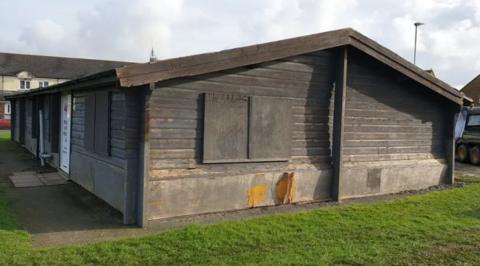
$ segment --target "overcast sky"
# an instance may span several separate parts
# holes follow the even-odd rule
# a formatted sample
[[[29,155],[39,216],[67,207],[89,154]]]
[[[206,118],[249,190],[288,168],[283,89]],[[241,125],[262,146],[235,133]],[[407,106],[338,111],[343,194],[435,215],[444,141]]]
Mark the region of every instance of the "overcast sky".
[[[413,59],[414,28],[412,23],[417,20],[427,24],[419,29],[417,64],[423,68],[433,68],[439,78],[458,88],[480,73],[480,0],[347,0],[339,1],[325,0],[105,0],[88,0],[76,1],[54,0],[0,0],[1,20],[0,52],[9,52],[147,62],[150,49],[154,48],[159,58],[167,58],[218,50],[347,27],[351,27],[359,31],[409,60]]]

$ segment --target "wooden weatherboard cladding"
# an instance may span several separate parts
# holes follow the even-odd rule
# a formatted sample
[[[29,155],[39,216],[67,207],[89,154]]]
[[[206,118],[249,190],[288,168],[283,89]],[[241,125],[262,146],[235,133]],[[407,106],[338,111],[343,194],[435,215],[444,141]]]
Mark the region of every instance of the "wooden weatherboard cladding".
[[[50,113],[49,126],[50,130],[48,136],[48,140],[50,141],[51,145],[51,152],[56,153],[60,152],[59,151],[59,147],[60,125],[60,114],[59,110],[61,109],[60,98],[60,94],[56,93],[58,94],[55,94],[49,95],[49,115]]]
[[[109,157],[110,153],[109,119],[110,115],[110,93],[107,91],[96,91],[86,95],[85,102],[86,107],[85,110],[85,134],[84,145],[86,150]]]
[[[285,98],[214,93],[205,93],[204,133],[203,152],[203,163],[243,162],[258,161],[288,161],[290,157],[291,120],[290,107],[288,102]]]

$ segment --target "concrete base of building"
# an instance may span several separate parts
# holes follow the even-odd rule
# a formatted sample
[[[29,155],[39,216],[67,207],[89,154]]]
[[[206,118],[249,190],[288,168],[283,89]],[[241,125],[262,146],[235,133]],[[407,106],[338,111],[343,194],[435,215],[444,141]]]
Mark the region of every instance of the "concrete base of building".
[[[276,172],[232,175],[226,176],[206,176],[150,181],[148,201],[147,219],[151,220],[197,214],[227,211],[300,202],[316,201],[330,199],[331,195],[332,170],[328,169],[322,170],[294,170],[287,172]]]
[[[411,190],[416,190],[423,189],[445,183],[447,174],[448,166],[446,160],[429,159],[427,160],[405,160],[393,161],[365,162],[345,163],[343,175],[341,181],[341,199],[395,193]]]

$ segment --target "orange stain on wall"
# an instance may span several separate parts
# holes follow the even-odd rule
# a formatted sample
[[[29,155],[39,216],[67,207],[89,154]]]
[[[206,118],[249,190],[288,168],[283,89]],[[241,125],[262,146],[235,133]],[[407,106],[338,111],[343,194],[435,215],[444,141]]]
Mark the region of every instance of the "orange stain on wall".
[[[266,184],[259,184],[248,189],[248,206],[251,208],[255,207],[264,202],[266,198],[267,194],[268,185]]]
[[[285,204],[292,203],[295,195],[296,187],[294,173],[285,173],[284,175],[279,181],[276,186],[276,190],[277,202]]]

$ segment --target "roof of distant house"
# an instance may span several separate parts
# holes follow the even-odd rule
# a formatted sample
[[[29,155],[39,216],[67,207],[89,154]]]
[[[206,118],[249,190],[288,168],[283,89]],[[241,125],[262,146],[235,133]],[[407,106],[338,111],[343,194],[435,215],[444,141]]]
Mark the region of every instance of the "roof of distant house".
[[[19,54],[9,53],[0,53],[0,75],[5,76],[15,76],[20,72],[27,71],[35,77],[45,78],[74,79],[86,76],[103,71],[131,64],[133,62],[126,62],[102,60],[60,57],[36,55]]]

